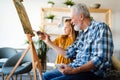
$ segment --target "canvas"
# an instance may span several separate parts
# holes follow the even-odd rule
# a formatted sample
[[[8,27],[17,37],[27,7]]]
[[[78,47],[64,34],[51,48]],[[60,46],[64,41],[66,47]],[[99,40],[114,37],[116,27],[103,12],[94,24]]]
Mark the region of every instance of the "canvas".
[[[34,35],[33,32],[30,22],[25,9],[23,5],[21,0],[13,0],[15,6],[19,17],[22,25],[23,27],[24,33],[26,34],[30,34]]]

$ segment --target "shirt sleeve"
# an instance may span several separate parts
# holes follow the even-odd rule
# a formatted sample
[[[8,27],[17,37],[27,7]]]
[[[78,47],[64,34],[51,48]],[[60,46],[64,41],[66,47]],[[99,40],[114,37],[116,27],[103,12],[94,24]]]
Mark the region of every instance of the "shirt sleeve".
[[[109,62],[109,57],[111,60],[111,58],[113,51],[113,47],[112,34],[109,28],[106,24],[102,24],[101,27],[100,29],[99,27],[99,32],[98,30],[96,38],[94,42],[95,42],[94,45],[95,43],[96,53],[95,51],[92,59],[93,60],[91,60],[94,65],[94,66],[99,67],[102,65],[105,65],[106,62]]]
[[[77,44],[76,46],[78,39],[76,39],[73,44],[69,46],[66,50],[66,58],[74,58],[76,55]]]
[[[59,46],[60,37],[58,37],[52,42],[56,45]]]

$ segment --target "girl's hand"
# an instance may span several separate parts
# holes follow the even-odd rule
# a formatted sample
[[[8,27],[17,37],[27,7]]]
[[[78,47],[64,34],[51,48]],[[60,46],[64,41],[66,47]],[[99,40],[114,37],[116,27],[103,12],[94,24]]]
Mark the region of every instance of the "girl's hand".
[[[46,43],[48,43],[50,40],[50,38],[48,34],[44,32],[41,32],[43,33],[39,35],[39,38],[45,42]]]

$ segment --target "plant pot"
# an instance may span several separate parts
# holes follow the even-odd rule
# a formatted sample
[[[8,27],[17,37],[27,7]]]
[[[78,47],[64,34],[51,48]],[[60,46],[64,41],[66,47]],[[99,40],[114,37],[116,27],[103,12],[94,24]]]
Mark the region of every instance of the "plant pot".
[[[100,8],[101,4],[97,3],[93,4],[91,4],[90,7],[92,8],[96,8],[96,9]]]
[[[71,8],[71,5],[67,5],[68,8]]]
[[[48,23],[52,23],[53,21],[53,19],[48,19]]]
[[[48,6],[49,8],[50,6],[50,8],[54,6],[54,5],[49,3]]]

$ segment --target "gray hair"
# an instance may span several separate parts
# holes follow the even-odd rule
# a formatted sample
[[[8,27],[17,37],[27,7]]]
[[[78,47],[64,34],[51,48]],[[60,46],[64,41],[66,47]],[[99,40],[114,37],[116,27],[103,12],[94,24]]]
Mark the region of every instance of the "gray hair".
[[[83,13],[84,14],[86,18],[90,18],[90,13],[86,5],[84,4],[78,3],[80,4],[77,4],[71,7],[71,10],[74,10],[77,15],[80,15],[78,14]]]

